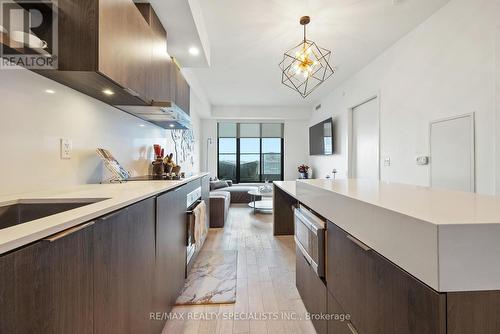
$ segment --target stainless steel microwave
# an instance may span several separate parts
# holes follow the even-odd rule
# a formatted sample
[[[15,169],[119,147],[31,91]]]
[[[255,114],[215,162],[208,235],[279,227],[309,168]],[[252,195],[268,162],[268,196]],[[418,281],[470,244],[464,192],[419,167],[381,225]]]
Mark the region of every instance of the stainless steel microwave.
[[[300,206],[294,210],[295,236],[296,245],[300,250],[307,262],[308,262],[319,277],[325,277],[325,243],[326,221],[321,218],[303,206]]]

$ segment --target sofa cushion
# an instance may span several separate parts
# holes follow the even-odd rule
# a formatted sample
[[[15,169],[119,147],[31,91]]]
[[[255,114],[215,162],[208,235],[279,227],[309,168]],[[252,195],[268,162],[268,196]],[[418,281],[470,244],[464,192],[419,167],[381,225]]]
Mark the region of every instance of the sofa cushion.
[[[231,197],[231,193],[227,191],[215,190],[210,192],[210,198],[216,198],[214,197],[230,199]]]
[[[216,181],[211,181],[210,184],[210,190],[215,190],[228,187],[229,186],[227,182],[226,181],[218,180]]]

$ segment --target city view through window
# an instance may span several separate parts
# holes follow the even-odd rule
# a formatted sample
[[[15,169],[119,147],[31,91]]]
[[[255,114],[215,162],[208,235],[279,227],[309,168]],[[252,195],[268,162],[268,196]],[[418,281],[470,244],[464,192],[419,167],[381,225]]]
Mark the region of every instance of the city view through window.
[[[267,180],[271,181],[283,179],[283,124],[279,123],[267,123],[263,124],[247,123],[219,123],[218,128],[218,175],[220,179],[232,180],[237,183],[260,182]]]

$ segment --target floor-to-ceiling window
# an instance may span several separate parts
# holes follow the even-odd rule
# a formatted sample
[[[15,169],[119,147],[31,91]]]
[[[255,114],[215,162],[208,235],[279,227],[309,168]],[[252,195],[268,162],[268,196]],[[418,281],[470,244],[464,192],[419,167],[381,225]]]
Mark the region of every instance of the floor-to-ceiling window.
[[[232,180],[236,183],[244,183],[283,180],[283,123],[246,123],[220,122],[218,125],[218,178]]]

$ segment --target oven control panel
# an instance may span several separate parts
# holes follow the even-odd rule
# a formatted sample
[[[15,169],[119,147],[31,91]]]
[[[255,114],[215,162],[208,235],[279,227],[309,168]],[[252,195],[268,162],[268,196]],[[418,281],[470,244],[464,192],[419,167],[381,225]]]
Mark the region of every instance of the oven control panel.
[[[198,188],[194,190],[187,195],[187,204],[186,208],[188,208],[198,200],[201,198],[201,187],[198,187]]]

